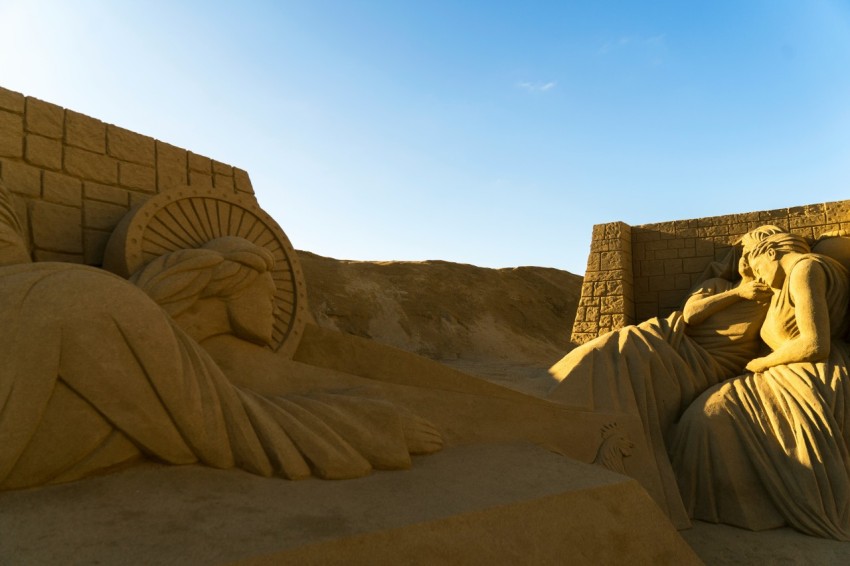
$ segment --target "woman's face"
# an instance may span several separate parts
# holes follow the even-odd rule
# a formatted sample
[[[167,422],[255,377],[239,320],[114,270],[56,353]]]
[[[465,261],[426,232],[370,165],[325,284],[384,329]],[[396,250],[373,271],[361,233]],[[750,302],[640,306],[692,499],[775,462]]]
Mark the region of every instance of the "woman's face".
[[[243,290],[241,294],[228,300],[228,312],[232,329],[235,335],[245,340],[264,345],[271,345],[272,338],[275,304],[274,295],[276,288],[270,273],[267,272],[258,276],[250,286]]]
[[[776,289],[781,288],[784,278],[780,268],[780,264],[774,250],[770,249],[757,256],[749,256],[749,262],[757,280],[766,284]]]

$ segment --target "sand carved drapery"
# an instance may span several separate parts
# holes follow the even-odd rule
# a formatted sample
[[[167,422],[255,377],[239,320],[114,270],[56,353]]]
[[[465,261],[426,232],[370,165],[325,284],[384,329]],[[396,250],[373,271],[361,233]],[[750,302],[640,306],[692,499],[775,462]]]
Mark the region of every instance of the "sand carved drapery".
[[[599,338],[577,348],[551,369],[560,381],[549,397],[583,409],[613,409],[640,415],[646,440],[653,448],[658,476],[664,487],[665,510],[677,524],[684,525],[690,517],[758,530],[787,524],[812,535],[850,541],[850,460],[846,454],[850,423],[848,380],[848,346],[844,338],[848,305],[848,274],[841,262],[812,252],[806,240],[767,225],[744,236],[736,281],[715,277],[698,286],[682,310],[665,319],[653,319]],[[820,241],[815,248],[846,261],[850,242],[845,238]]]
[[[26,244],[4,188],[0,188],[0,254],[0,289],[0,368],[0,488],[17,488],[75,479],[124,465],[145,456],[174,464],[200,463],[223,468],[238,466],[253,473],[298,478],[314,475],[326,478],[359,477],[374,468],[397,469],[410,467],[410,453],[429,453],[441,448],[440,435],[431,424],[392,403],[354,393],[322,391],[264,396],[234,384],[212,357],[220,341],[252,354],[277,355],[267,346],[285,344],[273,306],[288,295],[285,281],[275,269],[280,239],[266,247],[239,236],[214,237],[196,249],[172,251],[141,267],[136,280],[142,287],[102,270],[63,263],[29,263]],[[177,298],[182,308],[175,318],[166,314]],[[167,298],[165,311],[143,288],[159,299]],[[272,233],[266,224],[257,232]]]

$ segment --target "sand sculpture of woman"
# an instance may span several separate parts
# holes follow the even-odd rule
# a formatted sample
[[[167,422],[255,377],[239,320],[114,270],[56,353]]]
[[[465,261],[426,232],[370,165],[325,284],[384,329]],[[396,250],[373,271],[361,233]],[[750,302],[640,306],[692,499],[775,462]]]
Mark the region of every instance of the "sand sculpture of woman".
[[[771,353],[751,360],[745,373],[707,391],[684,413],[676,432],[671,451],[685,505],[694,518],[758,530],[788,525],[811,535],[850,541],[850,461],[847,435],[850,430],[850,386],[847,373],[850,351],[843,337],[850,294],[846,269],[830,258],[811,253],[806,241],[792,234],[779,234],[764,239],[753,248],[749,260],[758,278],[775,290],[760,334]]]
[[[600,337],[576,348],[549,370],[560,381],[548,394],[549,398],[583,410],[606,410],[640,415],[646,443],[652,450],[663,500],[657,501],[678,527],[687,527],[689,521],[680,497],[668,454],[675,424],[685,409],[706,389],[740,373],[761,347],[759,330],[766,313],[770,295],[768,286],[754,279],[748,264],[749,247],[758,236],[780,232],[780,227],[763,226],[743,239],[740,262],[730,261],[722,277],[713,277],[700,284],[693,290],[683,308],[666,318],[654,318]],[[725,277],[733,278],[740,272],[741,279],[733,282]]]
[[[850,541],[850,461],[845,433],[850,425],[850,394],[847,383],[848,345],[842,339],[847,316],[848,286],[846,269],[831,258],[811,253],[805,239],[767,225],[744,236],[740,270],[743,280],[735,285],[721,279],[708,281],[689,298],[682,313],[675,313],[666,319],[653,319],[594,340],[569,353],[552,371],[563,380],[549,396],[588,409],[611,408],[639,414],[663,484],[668,514],[679,526],[689,517],[759,530],[787,525],[816,536]],[[769,306],[765,301],[764,286],[771,288]]]
[[[144,457],[175,464],[201,463],[220,468],[238,467],[265,476],[346,478],[364,475],[373,468],[394,469],[410,467],[410,454],[436,451],[441,445],[439,434],[426,422],[387,402],[355,395],[322,393],[264,396],[233,384],[200,343],[225,337],[247,344],[260,344],[271,334],[270,255],[257,245],[234,237],[210,242],[203,249],[178,252],[160,259],[137,276],[137,281],[176,316],[177,323],[141,289],[126,280],[94,268],[62,263],[29,263],[27,249],[5,191],[0,187],[0,428],[0,490],[71,480],[119,467]]]

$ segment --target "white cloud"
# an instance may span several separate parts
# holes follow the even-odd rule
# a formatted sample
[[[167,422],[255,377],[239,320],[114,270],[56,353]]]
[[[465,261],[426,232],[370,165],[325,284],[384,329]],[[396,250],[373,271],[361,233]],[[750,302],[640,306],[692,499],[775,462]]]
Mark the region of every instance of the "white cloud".
[[[517,87],[530,92],[546,92],[552,90],[556,86],[556,82],[552,81],[548,82],[533,82],[523,81],[516,84]]]
[[[650,37],[628,36],[622,36],[615,40],[610,40],[603,43],[599,48],[598,53],[603,55],[628,46],[633,46],[655,48],[659,48],[664,47],[666,34],[658,34]]]

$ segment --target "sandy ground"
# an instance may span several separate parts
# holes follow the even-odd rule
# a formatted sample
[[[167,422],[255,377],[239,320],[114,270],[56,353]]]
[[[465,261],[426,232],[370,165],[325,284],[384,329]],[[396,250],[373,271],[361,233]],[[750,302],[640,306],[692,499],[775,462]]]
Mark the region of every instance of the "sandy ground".
[[[689,558],[673,527],[654,524],[662,512],[647,505],[647,495],[633,482],[611,472],[568,460],[536,446],[521,443],[467,446],[419,458],[409,471],[377,472],[363,478],[341,481],[291,481],[256,476],[239,470],[216,470],[201,466],[169,466],[146,462],[122,471],[77,482],[34,489],[0,493],[0,564],[158,564],[228,564],[257,557],[260,564],[336,564],[559,564],[575,550],[574,564],[615,563],[615,558],[634,557],[637,563],[653,563],[652,557]],[[563,514],[562,508],[581,507],[583,514]],[[605,545],[613,537],[619,544]]]
[[[850,565],[850,543],[819,539],[802,534],[787,528],[758,532],[754,532],[723,525],[696,522],[693,528],[680,533],[705,563],[710,566],[755,565]]]
[[[811,537],[787,528],[758,532],[754,532],[729,526],[695,521],[692,528],[679,533],[708,566],[733,566],[775,564],[790,565],[850,565],[850,543],[827,540]],[[542,364],[516,364],[494,361],[454,360],[446,363],[462,371],[483,377],[506,386],[534,395],[542,396],[554,382]]]

